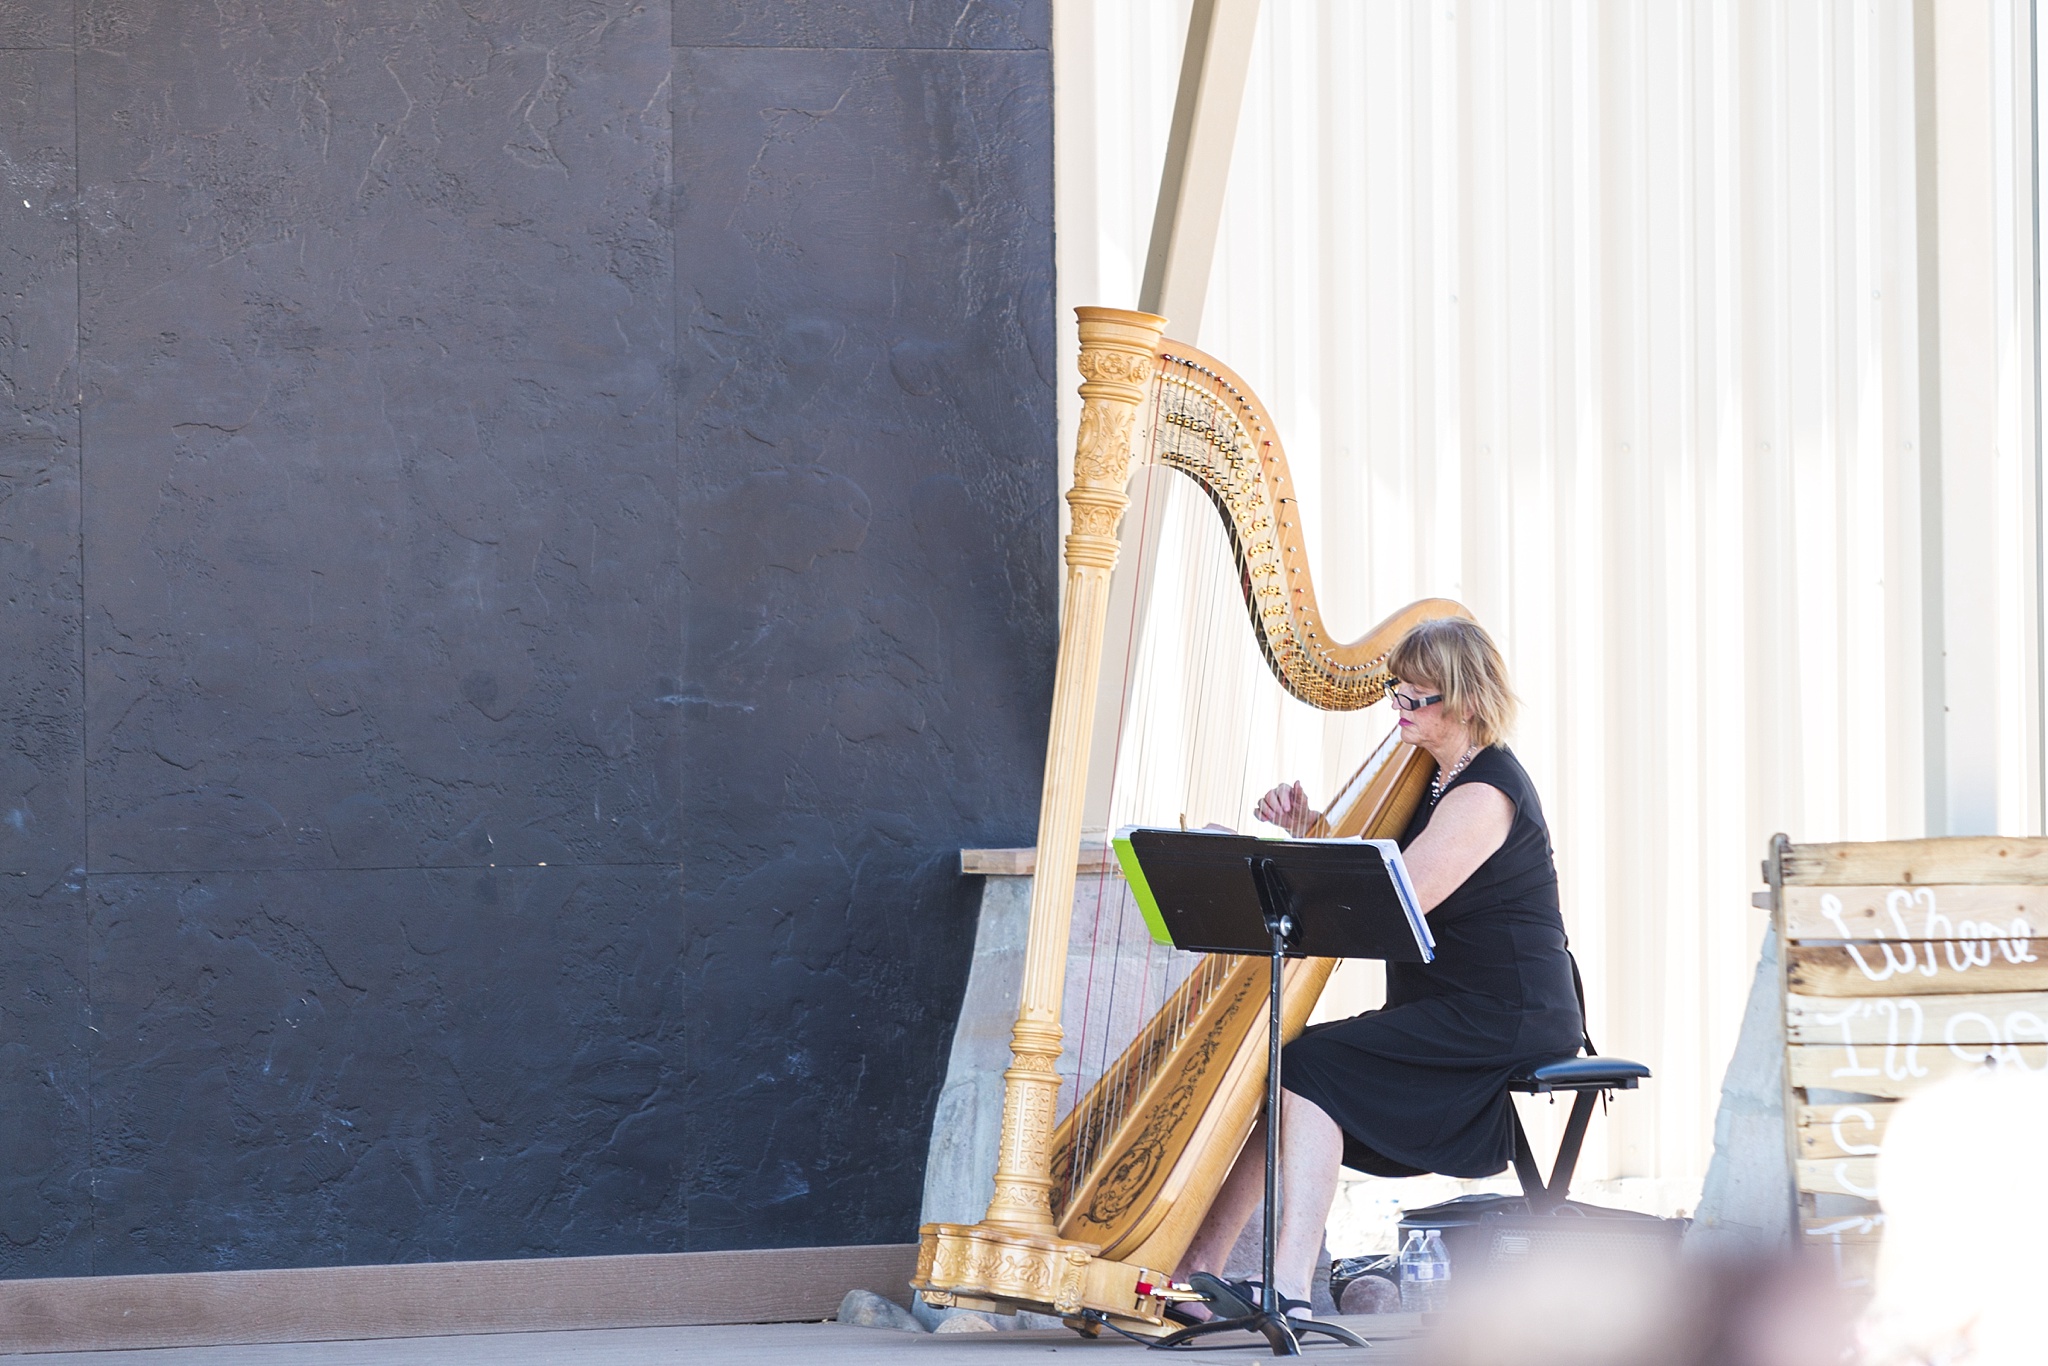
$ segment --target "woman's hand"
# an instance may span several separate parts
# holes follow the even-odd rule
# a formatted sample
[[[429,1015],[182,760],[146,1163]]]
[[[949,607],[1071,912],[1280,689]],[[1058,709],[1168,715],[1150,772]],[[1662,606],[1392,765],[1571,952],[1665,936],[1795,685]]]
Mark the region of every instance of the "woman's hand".
[[[1322,821],[1322,813],[1311,809],[1301,784],[1297,782],[1277,786],[1260,799],[1254,811],[1258,819],[1285,829],[1292,837],[1303,838]]]

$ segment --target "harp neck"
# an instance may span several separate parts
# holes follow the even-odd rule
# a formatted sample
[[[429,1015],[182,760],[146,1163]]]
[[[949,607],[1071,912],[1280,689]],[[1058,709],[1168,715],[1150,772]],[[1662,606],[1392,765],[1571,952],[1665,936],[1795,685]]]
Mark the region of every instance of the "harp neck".
[[[1451,599],[1431,598],[1411,603],[1350,642],[1334,639],[1326,625],[1306,551],[1305,514],[1276,424],[1259,398],[1229,366],[1195,348],[1169,339],[1156,348],[1153,388],[1143,412],[1145,444],[1155,462],[1182,473],[1203,488],[1223,520],[1230,541],[1251,626],[1269,668],[1291,695],[1321,710],[1350,711],[1378,702],[1390,682],[1385,657],[1404,632],[1422,620],[1470,614]]]

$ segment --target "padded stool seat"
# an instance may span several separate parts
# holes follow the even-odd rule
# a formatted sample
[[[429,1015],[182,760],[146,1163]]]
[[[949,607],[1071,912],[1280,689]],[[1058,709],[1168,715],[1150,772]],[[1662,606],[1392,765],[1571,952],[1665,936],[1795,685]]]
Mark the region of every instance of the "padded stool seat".
[[[1534,1094],[1564,1091],[1635,1089],[1639,1081],[1650,1077],[1650,1070],[1646,1065],[1623,1059],[1596,1055],[1563,1059],[1526,1069],[1513,1077],[1508,1084],[1510,1090]]]
[[[1650,1068],[1640,1063],[1613,1057],[1591,1055],[1565,1058],[1534,1066],[1516,1074],[1508,1082],[1508,1090],[1528,1094],[1576,1093],[1552,1171],[1547,1181],[1542,1175],[1518,1115],[1511,1110],[1514,1126],[1514,1167],[1532,1212],[1546,1213],[1567,1202],[1569,1186],[1596,1098],[1614,1089],[1636,1089],[1640,1081],[1650,1077]]]

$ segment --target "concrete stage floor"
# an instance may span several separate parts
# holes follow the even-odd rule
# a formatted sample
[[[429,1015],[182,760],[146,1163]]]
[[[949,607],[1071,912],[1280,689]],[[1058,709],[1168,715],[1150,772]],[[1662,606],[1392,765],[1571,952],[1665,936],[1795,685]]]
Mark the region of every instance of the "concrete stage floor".
[[[904,1363],[908,1366],[993,1366],[1043,1362],[1048,1355],[1144,1362],[1139,1345],[1111,1337],[1089,1342],[1062,1330],[940,1334],[924,1334],[824,1323],[625,1329],[219,1347],[28,1354],[0,1357],[9,1366],[312,1366],[693,1366],[700,1362],[729,1366],[778,1366],[782,1363]],[[1420,1325],[1413,1315],[1351,1316],[1338,1321],[1376,1344],[1371,1352],[1331,1345],[1308,1348],[1309,1359],[1402,1366],[1414,1359],[1410,1347]],[[1207,1363],[1273,1361],[1261,1341],[1244,1335],[1187,1359]]]

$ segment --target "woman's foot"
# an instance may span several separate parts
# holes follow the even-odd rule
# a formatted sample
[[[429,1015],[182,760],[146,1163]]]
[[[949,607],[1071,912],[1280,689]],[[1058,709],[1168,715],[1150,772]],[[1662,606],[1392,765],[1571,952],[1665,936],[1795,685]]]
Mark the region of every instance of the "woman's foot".
[[[1278,1310],[1282,1317],[1290,1319],[1310,1319],[1314,1317],[1310,1299],[1290,1297],[1282,1290],[1275,1295]],[[1255,1299],[1260,1299],[1256,1283],[1251,1283],[1251,1293]]]
[[[1263,1307],[1264,1300],[1262,1281],[1248,1279],[1237,1281],[1222,1281],[1216,1278],[1243,1305],[1242,1314],[1254,1313]],[[1290,1297],[1282,1290],[1275,1294],[1276,1306],[1283,1317],[1309,1319],[1314,1317],[1310,1299]]]
[[[1205,1318],[1240,1318],[1257,1311],[1256,1292],[1248,1293],[1244,1282],[1230,1282],[1208,1272],[1192,1272],[1186,1282],[1205,1297],[1202,1302],[1182,1305],[1185,1311],[1201,1314]]]

